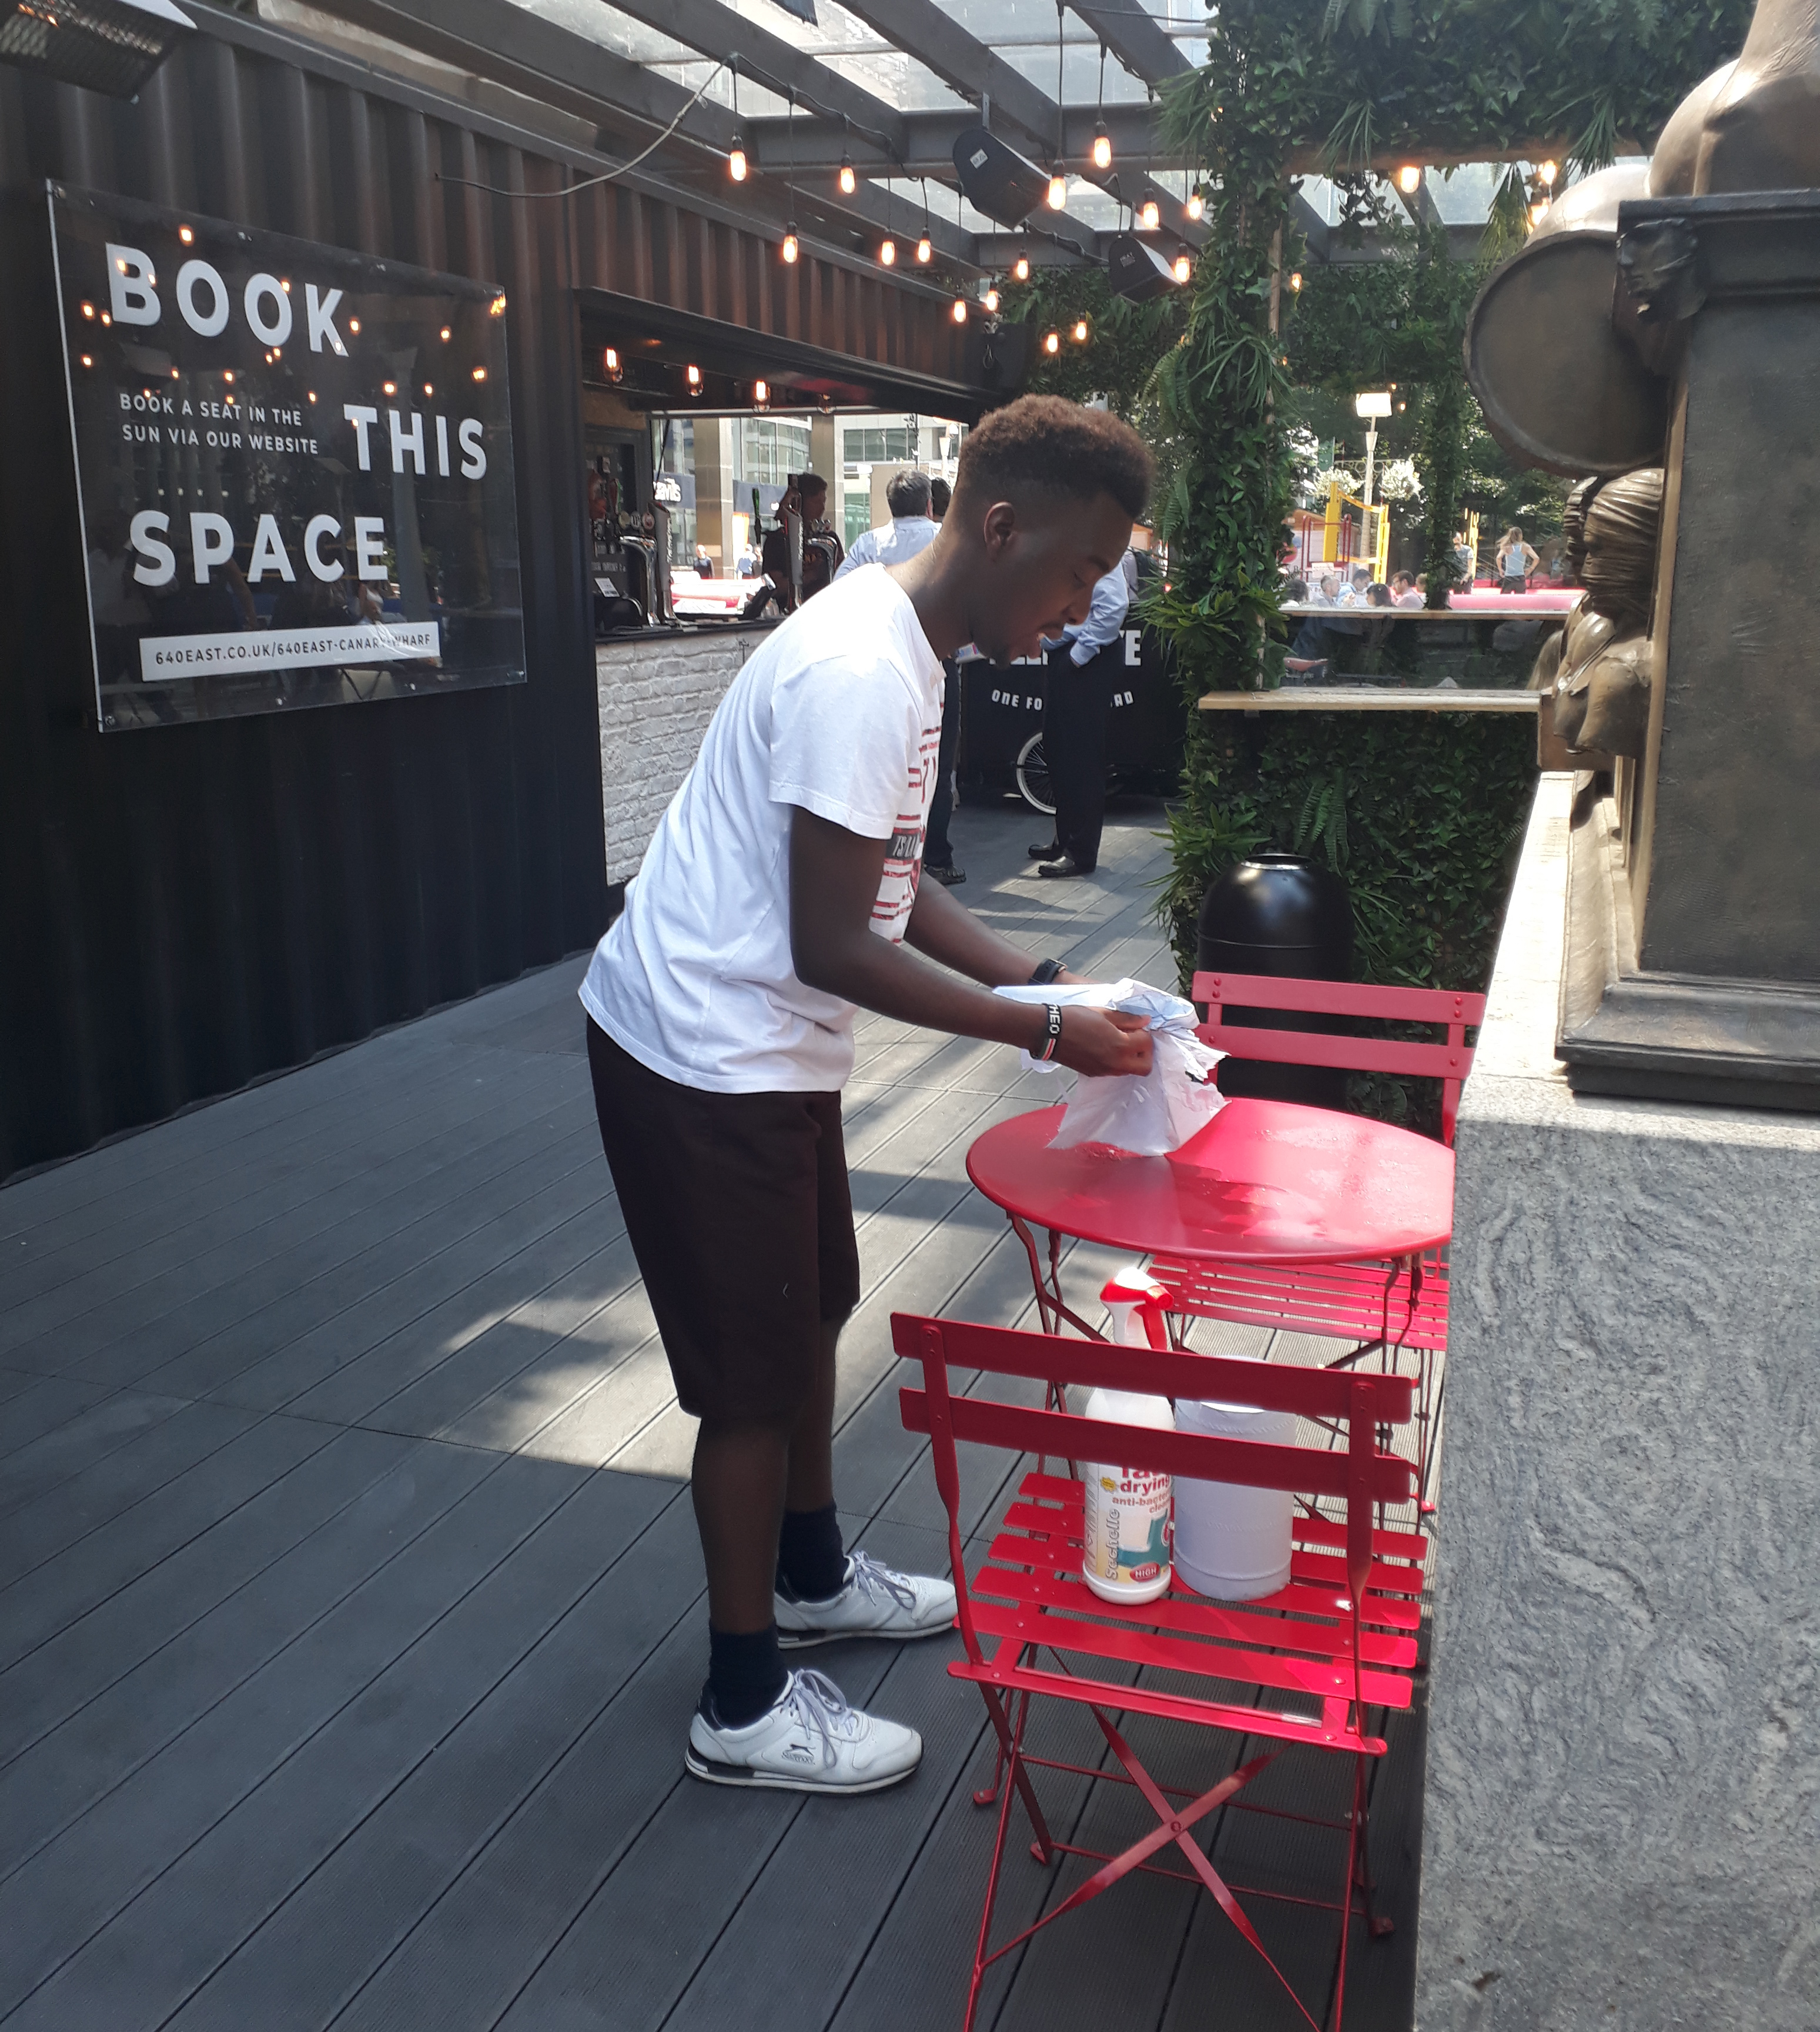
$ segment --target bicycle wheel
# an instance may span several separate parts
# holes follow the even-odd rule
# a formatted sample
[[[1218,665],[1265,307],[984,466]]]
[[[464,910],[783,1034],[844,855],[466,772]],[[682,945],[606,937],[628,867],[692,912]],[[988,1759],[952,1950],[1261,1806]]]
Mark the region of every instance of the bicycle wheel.
[[[1039,734],[1032,735],[1020,749],[1015,768],[1016,784],[1024,801],[1042,816],[1053,816],[1056,810],[1050,776]]]

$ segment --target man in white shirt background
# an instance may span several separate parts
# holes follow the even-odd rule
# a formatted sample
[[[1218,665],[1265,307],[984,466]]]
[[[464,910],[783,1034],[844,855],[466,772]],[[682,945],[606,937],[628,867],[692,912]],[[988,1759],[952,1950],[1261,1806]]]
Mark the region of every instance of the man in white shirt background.
[[[868,563],[903,564],[933,543],[939,525],[931,514],[931,484],[929,475],[907,470],[894,475],[886,487],[886,500],[891,519],[886,524],[861,532],[835,575],[838,580]]]
[[[1060,643],[1047,644],[1042,747],[1057,805],[1053,840],[1028,850],[1043,877],[1067,878],[1088,875],[1095,868],[1103,824],[1106,783],[1106,734],[1114,673],[1121,663],[1102,653],[1121,642],[1136,581],[1136,560],[1128,549],[1116,566],[1096,581],[1085,620],[1065,629]]]
[[[942,886],[919,880],[940,733],[943,660],[969,641],[1006,663],[1087,618],[1095,582],[1117,569],[1151,480],[1143,443],[1117,419],[1049,397],[1027,397],[990,415],[966,441],[950,511],[936,540],[904,563],[848,573],[768,637],[729,687],[580,989],[602,1139],[683,1409],[699,1418],[691,1487],[708,1583],[709,1674],[684,1751],[687,1770],[711,1783],[845,1794],[874,1791],[910,1776],[922,1754],[916,1731],[852,1709],[829,1678],[786,1667],[783,1653],[845,1638],[910,1640],[945,1631],[955,1607],[949,1582],[898,1573],[842,1543],[831,1463],[837,1339],[861,1291],[839,1111],[859,1007],[934,1029],[1019,1046],[1096,1076],[1144,1073],[1151,1042],[1139,1019],[1078,1007],[1010,1003],[991,987],[1071,979],[1054,956],[1037,962],[978,921]]]

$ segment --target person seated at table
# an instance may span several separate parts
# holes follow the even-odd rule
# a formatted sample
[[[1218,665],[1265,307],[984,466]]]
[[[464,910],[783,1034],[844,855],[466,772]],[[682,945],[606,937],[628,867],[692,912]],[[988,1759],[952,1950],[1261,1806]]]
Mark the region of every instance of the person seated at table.
[[[1341,603],[1340,598],[1341,581],[1337,573],[1330,570],[1319,575],[1317,590],[1311,598],[1311,603],[1329,607],[1337,607]]]
[[[1368,584],[1366,589],[1365,604],[1373,608],[1385,609],[1393,608],[1395,603],[1389,586],[1382,582],[1374,581]]]
[[[1339,597],[1341,605],[1364,605],[1368,603],[1367,595],[1371,580],[1369,568],[1359,565],[1352,570],[1349,577],[1341,588]]]
[[[789,1668],[783,1655],[841,1639],[908,1641],[946,1633],[957,1605],[949,1582],[901,1573],[842,1542],[831,1462],[837,1337],[861,1292],[839,1096],[852,1070],[856,1012],[1027,1049],[1092,1076],[1143,1074],[1152,1059],[1143,1020],[1081,1007],[1013,1003],[989,992],[996,985],[1072,980],[1054,958],[1039,962],[980,921],[919,865],[939,745],[943,661],[970,643],[1002,667],[1087,618],[1094,586],[1117,567],[1152,482],[1149,454],[1124,422],[1052,396],[1029,396],[990,413],[965,439],[950,510],[934,543],[904,562],[851,573],[803,606],[754,650],[724,697],[580,989],[601,1137],[683,1411],[699,1419],[691,1487],[708,1587],[709,1675],[687,1732],[687,1771],[722,1784],[853,1795],[897,1783],[916,1769],[923,1745],[915,1730],[854,1709],[826,1676]]]
[[[1419,608],[1424,605],[1424,592],[1418,589],[1415,577],[1405,570],[1394,574],[1390,584],[1393,603],[1399,608]]]
[[[1292,574],[1285,579],[1283,596],[1284,603],[1288,605],[1297,605],[1305,603],[1308,598],[1308,589],[1305,579],[1299,575]]]

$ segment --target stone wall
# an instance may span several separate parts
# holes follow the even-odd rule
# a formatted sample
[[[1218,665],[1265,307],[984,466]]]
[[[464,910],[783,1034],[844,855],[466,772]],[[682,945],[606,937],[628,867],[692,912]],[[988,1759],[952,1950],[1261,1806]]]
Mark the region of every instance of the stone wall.
[[[1573,1095],[1553,1053],[1563,946],[1569,776],[1543,776],[1490,988],[1490,1007],[1460,1116],[1444,1476],[1439,1518],[1416,2015],[1419,2027],[1657,2032],[1670,2025],[1810,2032],[1820,2019],[1820,1118]]]
[[[750,652],[770,631],[753,628],[689,636],[658,634],[596,644],[596,670],[607,877],[621,883],[636,874],[661,816],[696,756],[712,713]]]

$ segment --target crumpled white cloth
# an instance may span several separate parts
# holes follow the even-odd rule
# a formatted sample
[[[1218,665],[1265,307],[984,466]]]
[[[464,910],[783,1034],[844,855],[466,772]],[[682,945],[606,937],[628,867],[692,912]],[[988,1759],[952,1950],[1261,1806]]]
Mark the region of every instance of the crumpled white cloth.
[[[1165,1155],[1178,1149],[1207,1124],[1225,1104],[1210,1076],[1225,1054],[1205,1044],[1195,1035],[1196,1014],[1190,1002],[1128,977],[1116,982],[1068,985],[1001,987],[994,992],[1018,1003],[1107,1008],[1146,1016],[1153,1040],[1153,1069],[1145,1076],[1080,1077],[1050,1147],[1060,1149],[1089,1142],[1102,1144],[1136,1155]],[[1052,1062],[1038,1061],[1026,1050],[1022,1063],[1048,1072],[1062,1070]]]

